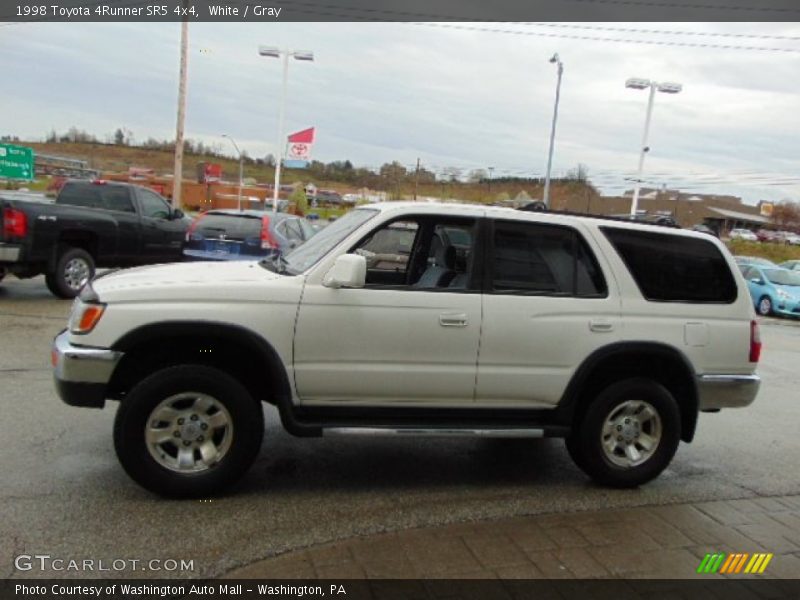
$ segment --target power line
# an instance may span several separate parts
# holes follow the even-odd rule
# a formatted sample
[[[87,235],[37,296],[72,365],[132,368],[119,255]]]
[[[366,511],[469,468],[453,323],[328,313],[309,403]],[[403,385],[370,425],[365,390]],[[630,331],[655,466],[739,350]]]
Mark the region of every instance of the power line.
[[[662,40],[628,39],[611,38],[585,35],[579,35],[525,31],[510,29],[501,29],[485,27],[477,27],[446,23],[421,23],[415,22],[406,24],[421,26],[458,30],[511,35],[591,41],[659,46],[717,49],[749,51],[760,51],[790,53],[800,53],[800,48],[783,48],[756,46],[748,46]]]
[[[787,36],[768,34],[758,34],[713,32],[649,29],[603,26],[566,24],[556,23],[519,23],[521,25],[550,28],[604,31],[612,31],[628,33],[667,35],[676,35],[725,38],[770,40],[783,41],[800,41],[800,36]]]

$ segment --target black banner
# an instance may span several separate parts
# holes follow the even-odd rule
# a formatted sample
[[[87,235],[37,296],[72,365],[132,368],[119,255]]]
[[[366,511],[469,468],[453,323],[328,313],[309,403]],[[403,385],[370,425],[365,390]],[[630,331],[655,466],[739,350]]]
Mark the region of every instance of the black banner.
[[[253,0],[46,0],[0,0],[0,21],[85,22],[121,21],[143,22],[188,21],[250,22],[257,23],[319,21],[332,22],[365,22],[384,21],[407,22],[438,22],[587,21],[625,22],[652,21],[769,22],[794,21],[800,18],[800,6],[796,0],[600,0],[422,0]]]
[[[4,580],[0,586],[0,599],[91,600],[164,600],[203,600],[224,598],[235,600],[318,598],[358,600],[417,600],[456,598],[483,600],[504,600],[527,599],[545,600],[580,599],[647,600],[653,598],[680,598],[685,600],[726,598],[767,598],[777,600],[800,598],[800,580],[740,579],[720,579],[693,580],[294,580]]]

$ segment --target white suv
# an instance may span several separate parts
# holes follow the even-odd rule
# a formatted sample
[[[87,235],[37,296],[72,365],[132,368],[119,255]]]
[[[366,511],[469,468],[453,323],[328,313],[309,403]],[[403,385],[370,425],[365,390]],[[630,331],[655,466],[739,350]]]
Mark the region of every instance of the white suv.
[[[627,222],[469,205],[387,203],[355,209],[284,258],[261,262],[172,264],[119,271],[95,279],[75,302],[68,329],[55,338],[53,357],[57,387],[62,399],[70,405],[102,407],[107,399],[120,400],[114,428],[115,449],[125,470],[144,487],[168,496],[196,496],[217,493],[244,474],[258,453],[265,428],[261,401],[277,405],[284,428],[294,435],[375,434],[522,437],[565,436],[568,450],[578,466],[599,483],[621,487],[637,486],[657,476],[671,461],[680,440],[692,441],[699,412],[746,406],[754,400],[760,380],[754,373],[761,346],[748,289],[726,248],[705,234]]]

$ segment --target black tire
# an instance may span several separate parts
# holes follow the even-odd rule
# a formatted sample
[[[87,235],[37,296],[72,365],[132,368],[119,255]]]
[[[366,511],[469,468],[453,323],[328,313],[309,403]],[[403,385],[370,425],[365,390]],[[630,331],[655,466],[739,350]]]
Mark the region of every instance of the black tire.
[[[169,497],[186,498],[206,497],[219,494],[240,479],[253,463],[260,449],[264,431],[264,420],[261,404],[253,398],[244,386],[228,374],[215,368],[196,365],[181,365],[160,370],[138,383],[121,403],[116,415],[114,427],[114,442],[117,455],[126,472],[139,484],[154,493]],[[211,396],[227,411],[232,425],[230,445],[219,461],[199,472],[179,472],[157,462],[145,440],[145,431],[154,410],[167,398],[186,392]]]
[[[60,298],[70,299],[76,297],[85,283],[91,280],[95,273],[95,262],[91,255],[83,249],[74,247],[64,247],[60,252],[55,262],[54,269],[45,274],[46,284],[51,293]],[[86,272],[86,277],[81,276],[80,280],[76,280],[77,275],[72,272],[68,273],[67,269],[77,265],[81,272]]]
[[[772,301],[768,296],[764,296],[759,299],[756,307],[758,314],[762,316],[768,316],[772,314],[773,310]]]
[[[665,387],[649,379],[633,378],[620,381],[605,388],[591,403],[579,418],[566,442],[568,452],[578,467],[597,483],[610,487],[627,488],[639,486],[657,477],[670,463],[680,442],[681,426],[680,410],[674,398]],[[643,401],[650,405],[660,421],[660,438],[651,455],[640,463],[629,466],[621,466],[612,460],[603,446],[603,426],[616,409],[628,401]],[[643,427],[653,426],[651,421]],[[624,456],[615,460],[624,461]]]

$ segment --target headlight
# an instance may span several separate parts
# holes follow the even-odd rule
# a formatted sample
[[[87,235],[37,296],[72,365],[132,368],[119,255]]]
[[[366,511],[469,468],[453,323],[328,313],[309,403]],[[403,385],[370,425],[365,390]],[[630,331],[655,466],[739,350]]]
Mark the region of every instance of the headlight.
[[[86,303],[76,299],[68,326],[71,333],[76,334],[86,334],[92,331],[103,315],[106,305],[97,303]]]
[[[778,289],[780,290],[777,290],[776,294],[780,299],[785,300],[793,300],[793,298],[790,294],[783,290]]]

